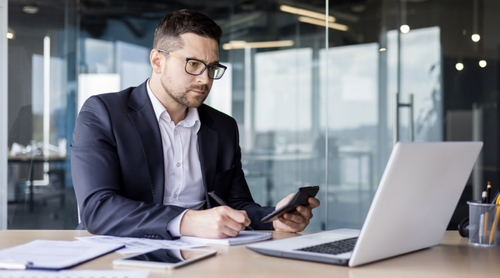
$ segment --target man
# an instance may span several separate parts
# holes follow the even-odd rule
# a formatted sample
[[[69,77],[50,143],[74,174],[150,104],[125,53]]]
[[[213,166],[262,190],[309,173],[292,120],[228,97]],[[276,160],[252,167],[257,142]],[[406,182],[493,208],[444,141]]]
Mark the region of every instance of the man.
[[[197,12],[182,10],[165,16],[156,28],[153,49],[150,54],[152,69],[151,79],[135,88],[129,88],[117,93],[94,96],[88,99],[81,110],[75,127],[71,149],[72,175],[83,227],[93,234],[170,239],[183,235],[216,238],[235,236],[249,224],[255,229],[272,229],[292,232],[303,231],[312,216],[311,209],[320,205],[316,198],[309,198],[309,206],[299,206],[296,213],[288,213],[273,223],[261,224],[259,220],[274,210],[274,207],[262,207],[253,201],[242,170],[237,124],[234,119],[203,104],[215,79],[221,78],[226,68],[219,64],[218,51],[222,30],[209,18]],[[230,206],[217,206],[206,194],[213,191]],[[277,204],[278,208],[289,200],[289,196]]]

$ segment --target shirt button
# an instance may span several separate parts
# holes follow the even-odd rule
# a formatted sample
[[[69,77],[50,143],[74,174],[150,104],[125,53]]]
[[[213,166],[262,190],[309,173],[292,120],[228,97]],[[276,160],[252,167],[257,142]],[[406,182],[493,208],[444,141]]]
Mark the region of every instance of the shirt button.
[[[178,131],[176,130],[174,130],[174,134],[178,134]]]
[[[176,194],[174,194],[173,197],[176,198],[179,196]]]
[[[180,167],[181,164],[179,162],[175,165],[178,167]]]

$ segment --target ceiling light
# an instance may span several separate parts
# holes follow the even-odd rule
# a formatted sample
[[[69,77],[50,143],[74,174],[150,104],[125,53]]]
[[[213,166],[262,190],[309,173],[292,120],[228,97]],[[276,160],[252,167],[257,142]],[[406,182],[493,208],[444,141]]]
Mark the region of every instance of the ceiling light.
[[[402,33],[406,34],[407,33],[411,30],[410,29],[409,25],[408,25],[404,24],[406,25],[401,25],[400,29]]]
[[[384,52],[388,49],[384,48],[381,48],[380,47],[379,52]]]
[[[322,20],[326,20],[326,15],[322,13],[315,12],[303,9],[293,7],[285,5],[281,5],[280,8],[281,11],[299,15],[305,16]],[[335,20],[336,19],[332,16],[328,16],[328,21],[330,22],[334,22]]]
[[[478,34],[473,34],[471,37],[472,41],[474,42],[478,42],[480,39],[480,35]]]
[[[456,64],[456,68],[459,72],[460,71],[464,69],[464,67],[463,63],[460,63],[460,62]]]
[[[479,66],[482,68],[486,67],[487,66],[487,62],[484,60],[480,60],[479,62]]]
[[[326,26],[326,25],[325,21],[314,19],[307,17],[299,17],[299,21],[306,23],[322,26]],[[330,22],[329,21],[328,26],[329,28],[338,30],[342,31],[346,31],[348,30],[348,26],[341,24]]]
[[[6,35],[7,38],[10,39],[14,39],[15,35],[15,33],[13,29],[9,27],[8,26],[8,31]]]
[[[243,49],[247,47],[252,48],[263,48],[282,47],[286,47],[295,45],[293,40],[284,40],[283,41],[279,41],[257,42],[235,41],[230,41],[230,42],[223,45],[223,49],[225,50],[238,49]]]
[[[35,6],[24,6],[23,8],[23,12],[30,14],[36,14],[39,10],[39,8]]]
[[[359,5],[355,5],[351,6],[351,11],[358,13],[364,12],[366,9],[367,8],[366,5],[362,4],[357,4]]]
[[[230,41],[230,42],[223,45],[223,49],[225,50],[236,49],[241,49],[246,47],[247,46],[247,42],[245,41]]]

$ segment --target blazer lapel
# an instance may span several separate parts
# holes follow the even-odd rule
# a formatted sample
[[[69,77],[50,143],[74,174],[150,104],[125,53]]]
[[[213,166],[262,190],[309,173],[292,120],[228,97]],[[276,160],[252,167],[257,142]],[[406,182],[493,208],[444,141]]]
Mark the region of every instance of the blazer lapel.
[[[211,191],[216,171],[218,149],[219,133],[215,130],[211,128],[213,120],[204,109],[204,104],[198,108],[198,111],[200,116],[201,126],[198,135],[199,156],[203,178],[207,208],[211,208],[207,192]]]
[[[128,114],[128,116],[139,137],[143,153],[145,157],[146,165],[149,172],[150,184],[154,202],[157,204],[163,204],[164,186],[164,164],[163,151],[160,132],[156,116],[147,92],[146,81],[132,91],[128,104],[128,105],[132,110]]]

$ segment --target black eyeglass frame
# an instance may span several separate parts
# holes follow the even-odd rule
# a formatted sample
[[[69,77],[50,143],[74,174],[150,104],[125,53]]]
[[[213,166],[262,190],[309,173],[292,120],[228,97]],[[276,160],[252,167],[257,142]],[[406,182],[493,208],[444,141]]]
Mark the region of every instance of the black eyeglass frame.
[[[186,61],[185,66],[185,72],[189,74],[194,76],[198,76],[204,73],[204,71],[208,68],[216,69],[217,68],[223,68],[224,70],[221,76],[217,78],[211,77],[208,73],[208,77],[214,80],[218,80],[222,78],[224,74],[227,69],[227,67],[223,65],[218,63],[215,65],[208,65],[202,61],[197,59],[191,58],[187,58],[178,54],[168,51],[161,49],[156,49],[159,51],[168,54],[172,56]],[[187,71],[187,65],[190,60],[196,61],[202,63],[204,66],[200,73],[196,74],[191,73]],[[210,71],[211,70],[207,71],[210,72]]]

